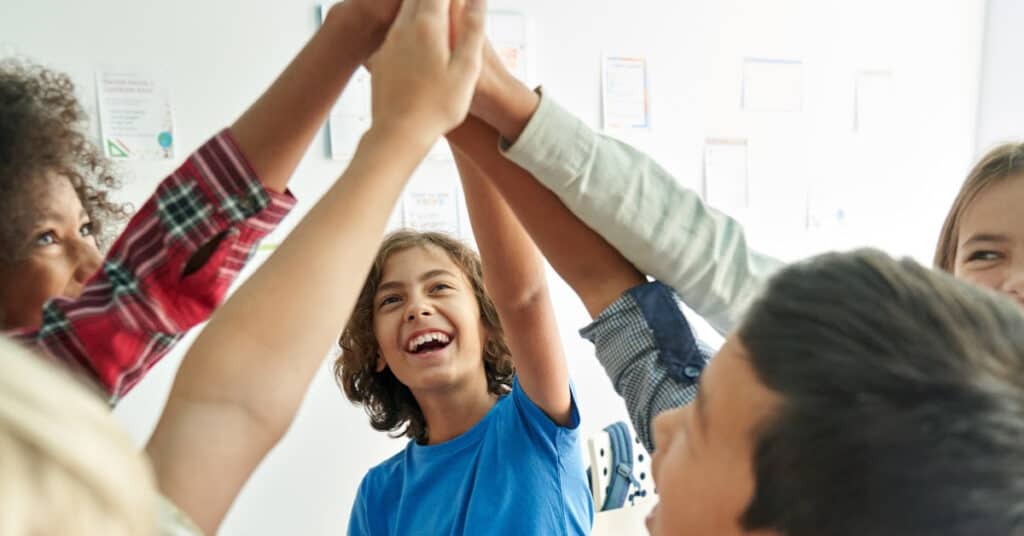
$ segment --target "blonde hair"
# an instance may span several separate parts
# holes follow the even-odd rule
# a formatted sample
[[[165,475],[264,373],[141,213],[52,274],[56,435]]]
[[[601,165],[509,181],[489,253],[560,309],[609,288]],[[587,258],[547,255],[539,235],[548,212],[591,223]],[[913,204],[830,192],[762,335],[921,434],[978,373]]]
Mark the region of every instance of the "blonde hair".
[[[102,535],[107,536],[153,534],[156,526],[156,496],[152,473],[144,455],[113,419],[107,406],[68,375],[5,339],[0,338],[0,504],[4,513],[0,517],[0,534],[11,536],[46,534]]]
[[[934,258],[934,266],[947,272],[953,273],[958,246],[961,221],[967,209],[980,193],[993,185],[1017,176],[1024,176],[1024,143],[1008,143],[999,146],[988,152],[974,167],[963,184],[948,214],[941,231]]]

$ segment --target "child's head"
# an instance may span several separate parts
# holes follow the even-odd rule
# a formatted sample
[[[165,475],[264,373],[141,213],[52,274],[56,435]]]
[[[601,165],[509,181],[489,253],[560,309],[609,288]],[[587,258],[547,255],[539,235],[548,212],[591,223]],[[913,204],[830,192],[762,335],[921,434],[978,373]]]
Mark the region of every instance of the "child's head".
[[[941,233],[935,256],[935,265],[959,278],[1009,294],[1024,306],[1024,205],[1024,142],[998,146],[982,158],[969,175],[949,212]]]
[[[514,369],[495,306],[484,289],[479,256],[465,245],[447,235],[430,232],[398,231],[385,237],[350,319],[340,339],[342,354],[335,363],[335,375],[350,400],[364,405],[375,430],[397,431],[420,442],[427,440],[427,425],[415,395],[478,388],[499,396],[510,390]]]
[[[1024,315],[1006,300],[910,261],[897,262],[878,252],[826,255],[785,269],[772,282],[704,373],[697,402],[656,418],[654,471],[661,502],[650,522],[653,534],[749,534],[797,536],[944,534],[959,535],[1012,534],[1024,527],[1024,327]]]
[[[105,404],[62,371],[41,359],[37,359],[7,340],[0,339],[0,503],[4,506],[0,520],[0,535],[62,534],[91,535],[136,535],[153,533],[156,522],[156,496],[151,470],[144,456],[125,431],[119,427]]]
[[[87,118],[75,98],[70,78],[42,67],[13,60],[2,60],[0,64],[0,214],[4,214],[4,223],[0,228],[0,328],[30,327],[39,323],[41,306],[48,299],[59,295],[76,296],[85,280],[95,271],[101,258],[99,250],[113,222],[124,217],[125,208],[108,200],[106,192],[117,184],[106,160],[83,133]]]

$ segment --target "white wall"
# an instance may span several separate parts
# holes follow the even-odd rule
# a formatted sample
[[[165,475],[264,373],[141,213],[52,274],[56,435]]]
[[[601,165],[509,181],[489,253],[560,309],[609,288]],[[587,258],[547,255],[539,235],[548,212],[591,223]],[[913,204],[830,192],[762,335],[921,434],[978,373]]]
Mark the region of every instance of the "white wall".
[[[1024,3],[1017,0],[988,0],[988,6],[981,79],[981,92],[978,112],[977,149],[979,155],[1000,142],[1024,139],[1024,71],[1021,67],[1021,53],[1024,49],[1024,33],[1020,32],[1024,25]]]
[[[749,138],[752,188],[759,194],[751,220],[754,245],[791,258],[827,248],[870,244],[928,259],[944,212],[974,155],[983,8],[982,0],[690,0],[674,2],[659,0],[492,0],[492,7],[522,9],[532,17],[537,79],[569,109],[595,126],[599,124],[601,51],[645,54],[650,63],[652,131],[632,139],[693,188],[700,183],[704,137],[741,136]],[[265,88],[316,27],[314,1],[240,0],[156,2],[152,0],[56,1],[0,0],[0,50],[13,50],[69,72],[84,83],[82,97],[94,103],[91,70],[104,63],[148,65],[164,72],[174,91],[178,143],[183,155],[230,121]],[[337,534],[344,530],[357,483],[367,469],[403,445],[369,429],[362,411],[347,404],[324,365],[290,434],[255,474],[224,524],[223,534]],[[565,285],[553,280],[554,293],[587,433],[627,414],[577,331],[588,317]],[[742,57],[747,56],[803,59],[805,66],[805,107],[799,114],[745,113],[738,111]],[[896,79],[895,96],[898,114],[888,135],[875,139],[851,132],[855,72],[871,68],[892,69]],[[178,351],[155,369],[146,382],[123,402],[116,413],[141,442],[150,433],[181,356]],[[846,228],[806,233],[802,227],[808,184],[826,185],[842,194],[854,215]],[[343,167],[325,158],[326,145],[321,135],[300,167],[293,185],[304,212]],[[172,165],[140,163],[124,166],[130,179],[124,197],[139,203]],[[451,174],[452,166],[434,165],[429,173]]]

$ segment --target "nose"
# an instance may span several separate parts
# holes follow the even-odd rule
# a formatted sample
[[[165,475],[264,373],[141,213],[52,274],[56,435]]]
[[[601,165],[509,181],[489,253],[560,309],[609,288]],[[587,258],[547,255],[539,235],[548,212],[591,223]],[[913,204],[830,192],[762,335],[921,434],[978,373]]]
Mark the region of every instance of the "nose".
[[[428,317],[432,315],[432,312],[425,305],[419,304],[415,304],[417,305],[410,306],[406,314],[407,321],[412,321],[420,317]]]
[[[67,295],[77,297],[81,292],[82,288],[85,284],[99,269],[102,263],[103,258],[95,242],[92,238],[83,238],[74,242],[69,253],[74,267],[72,278],[69,282]]]
[[[1024,306],[1024,259],[1020,259],[1014,264],[1007,275],[1007,277],[999,289],[1008,294],[1019,302]]]

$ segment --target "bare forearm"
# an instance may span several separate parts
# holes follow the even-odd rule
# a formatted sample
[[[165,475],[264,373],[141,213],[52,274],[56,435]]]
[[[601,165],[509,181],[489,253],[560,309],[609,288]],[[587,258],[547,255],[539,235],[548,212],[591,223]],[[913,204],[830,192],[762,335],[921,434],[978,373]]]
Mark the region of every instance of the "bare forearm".
[[[540,103],[540,98],[536,93],[504,69],[495,56],[491,55],[485,58],[486,67],[474,98],[472,114],[497,130],[505,140],[514,143],[526,127]]]
[[[350,313],[376,251],[388,216],[406,180],[430,145],[373,129],[365,136],[350,167],[264,265],[219,310],[188,353],[178,374],[165,411],[148,448],[163,492],[183,507],[207,533],[214,533],[231,502],[255,466],[287,430],[314,375]],[[220,478],[201,478],[204,492],[194,499],[197,476],[208,470],[212,460],[217,461]],[[223,436],[220,444],[203,449],[197,458],[195,444],[214,441],[210,435]]]
[[[240,405],[251,405],[269,414],[272,422],[286,422],[299,401],[307,382],[285,380],[294,374],[307,381],[340,331],[356,299],[384,231],[388,217],[407,179],[427,148],[390,133],[372,130],[365,135],[354,160],[337,184],[331,188],[265,264],[236,293],[213,318],[192,349],[191,354],[201,354],[183,363],[176,389],[189,398],[224,397]]]
[[[547,293],[543,259],[532,241],[492,183],[469,158],[453,146],[456,162],[462,182],[470,219],[481,256],[485,283],[489,294],[500,310],[527,307],[538,299],[547,299]]]
[[[283,191],[296,167],[333,106],[355,71],[369,56],[383,38],[384,30],[377,28],[374,23],[351,12],[351,7],[340,3],[331,9],[322,27],[261,97],[232,125],[231,129],[242,150],[267,188],[278,191]]]
[[[501,155],[496,148],[497,132],[477,119],[471,119],[447,136],[454,148],[471,158],[478,168],[489,177],[506,202],[551,264],[581,298],[591,315],[595,317],[625,291],[645,281],[643,275],[637,270],[599,235],[584,224],[569,211],[553,193],[542,186],[527,172]]]

